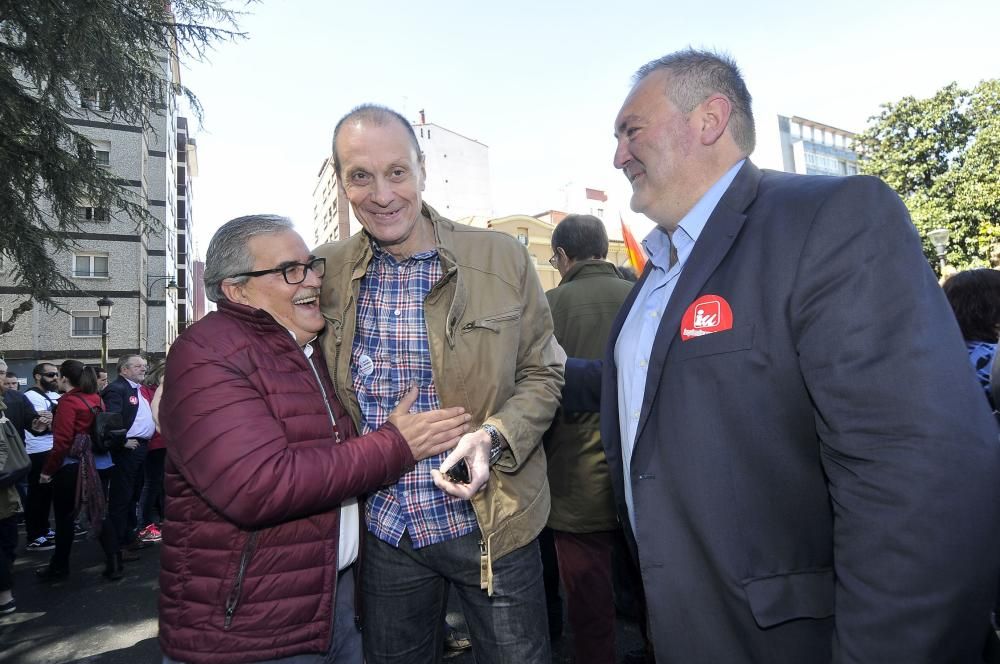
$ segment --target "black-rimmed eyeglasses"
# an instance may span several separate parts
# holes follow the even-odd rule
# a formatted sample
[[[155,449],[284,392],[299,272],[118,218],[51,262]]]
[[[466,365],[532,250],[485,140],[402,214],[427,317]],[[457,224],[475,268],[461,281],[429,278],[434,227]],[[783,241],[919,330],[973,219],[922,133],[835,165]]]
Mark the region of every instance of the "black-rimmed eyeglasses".
[[[232,277],[257,277],[275,273],[281,273],[286,283],[290,285],[296,285],[301,283],[305,280],[307,273],[311,270],[319,277],[325,276],[325,258],[315,258],[307,263],[291,263],[271,269],[248,272],[232,275]]]

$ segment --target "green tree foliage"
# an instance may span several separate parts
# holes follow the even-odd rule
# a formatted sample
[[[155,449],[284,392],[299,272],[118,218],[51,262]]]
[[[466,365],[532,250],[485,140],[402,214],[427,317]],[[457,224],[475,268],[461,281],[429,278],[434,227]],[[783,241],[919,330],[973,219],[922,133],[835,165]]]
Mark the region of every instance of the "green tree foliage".
[[[982,82],[970,91],[952,83],[926,99],[904,98],[897,102],[882,105],[880,114],[871,118],[869,128],[856,138],[854,147],[861,157],[861,171],[881,178],[903,198],[924,241],[925,254],[936,265],[936,255],[927,237],[928,230],[946,227],[950,232],[947,261],[960,269],[976,266],[987,266],[1000,245],[1000,78]]]
[[[237,12],[227,9],[225,0],[0,0],[0,254],[2,283],[25,291],[27,300],[55,308],[58,290],[77,291],[53,258],[54,252],[73,246],[67,234],[80,229],[76,211],[81,201],[129,219],[139,227],[157,222],[137,195],[107,169],[99,168],[90,142],[65,121],[67,117],[89,117],[95,120],[152,128],[150,113],[163,108],[168,95],[185,96],[197,116],[202,113],[196,98],[189,89],[165,79],[163,60],[173,54],[185,61],[202,60],[217,42],[244,36],[236,31]],[[93,111],[80,109],[83,96],[92,99]],[[0,334],[14,326],[11,319],[0,322]],[[20,315],[31,308],[22,303],[14,309]]]

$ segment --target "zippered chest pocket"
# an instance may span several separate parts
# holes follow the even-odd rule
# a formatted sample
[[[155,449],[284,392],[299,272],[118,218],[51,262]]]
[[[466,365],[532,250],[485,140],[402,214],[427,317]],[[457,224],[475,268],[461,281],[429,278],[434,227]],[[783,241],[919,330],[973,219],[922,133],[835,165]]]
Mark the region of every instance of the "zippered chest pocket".
[[[465,323],[461,328],[461,332],[465,334],[478,329],[483,329],[498,333],[505,327],[515,325],[520,321],[522,311],[520,307],[478,318]]]

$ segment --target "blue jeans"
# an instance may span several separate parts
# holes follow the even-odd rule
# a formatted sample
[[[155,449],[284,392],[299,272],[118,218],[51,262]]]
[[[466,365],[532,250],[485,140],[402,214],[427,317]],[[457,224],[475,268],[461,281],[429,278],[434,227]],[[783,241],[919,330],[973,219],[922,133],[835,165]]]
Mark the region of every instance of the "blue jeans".
[[[540,553],[537,540],[493,562],[494,594],[490,596],[480,588],[480,532],[476,530],[463,537],[415,549],[405,534],[398,549],[367,532],[362,569],[363,639],[367,664],[432,664],[442,661],[445,617],[450,585],[456,589],[469,630],[475,661],[480,664],[550,664],[551,660]]]

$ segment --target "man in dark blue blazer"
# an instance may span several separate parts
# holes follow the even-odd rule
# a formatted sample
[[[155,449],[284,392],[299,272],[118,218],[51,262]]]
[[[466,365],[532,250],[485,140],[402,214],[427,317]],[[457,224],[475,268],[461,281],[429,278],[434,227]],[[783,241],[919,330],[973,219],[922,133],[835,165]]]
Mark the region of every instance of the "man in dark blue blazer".
[[[108,514],[120,546],[132,548],[123,554],[124,560],[137,560],[138,554],[133,551],[143,545],[136,538],[138,524],[136,506],[139,499],[138,482],[148,449],[148,443],[155,431],[150,405],[138,388],[145,378],[147,363],[141,355],[134,354],[121,356],[117,364],[118,377],[107,386],[101,394],[108,411],[121,413],[124,426],[127,430],[127,440],[123,448],[112,450],[113,467],[109,493]]]
[[[760,171],[747,158],[755,146],[750,96],[733,61],[710,53],[686,50],[645,65],[616,120],[616,163],[633,185],[632,207],[658,224],[644,242],[651,261],[615,321],[603,366],[600,400],[602,430],[619,508],[640,562],[657,664],[982,662],[1000,557],[1000,450],[996,430],[972,375],[958,329],[900,199],[877,178],[804,176]],[[567,402],[595,392],[569,362]]]

